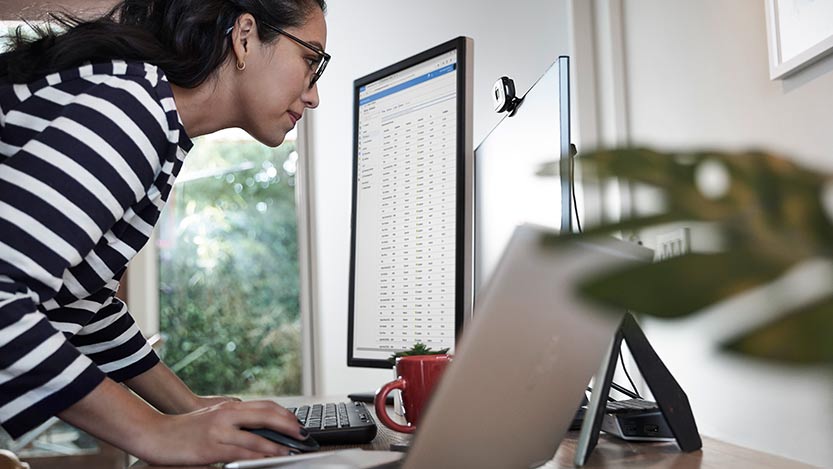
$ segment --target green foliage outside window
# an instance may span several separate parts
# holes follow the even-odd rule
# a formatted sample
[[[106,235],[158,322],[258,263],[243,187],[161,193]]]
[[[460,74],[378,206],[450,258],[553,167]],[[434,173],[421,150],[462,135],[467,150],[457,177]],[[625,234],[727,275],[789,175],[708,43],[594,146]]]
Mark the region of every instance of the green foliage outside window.
[[[195,392],[205,394],[257,394],[284,395],[301,394],[301,377],[298,252],[294,182],[296,154],[294,141],[288,141],[279,148],[272,149],[251,141],[220,142],[203,140],[198,143],[188,156],[160,223],[160,328],[165,338],[163,359]]]

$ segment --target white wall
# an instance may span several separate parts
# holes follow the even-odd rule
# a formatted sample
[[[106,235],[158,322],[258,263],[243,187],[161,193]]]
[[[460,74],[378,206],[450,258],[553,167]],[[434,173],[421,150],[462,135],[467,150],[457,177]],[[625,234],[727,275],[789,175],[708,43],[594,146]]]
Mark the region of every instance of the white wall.
[[[493,111],[489,97],[494,80],[501,75],[512,75],[519,90],[526,90],[558,55],[569,53],[566,26],[566,0],[528,0],[508,3],[495,0],[425,0],[417,2],[382,0],[332,0],[328,6],[328,50],[334,57],[319,85],[321,102],[312,119],[312,134],[314,213],[316,252],[316,300],[314,318],[317,327],[316,374],[318,394],[338,395],[353,391],[373,390],[391,378],[390,371],[346,367],[346,345],[350,229],[352,154],[352,81],[357,78],[457,36],[464,35],[474,38],[474,145],[478,144],[499,119]]]
[[[806,164],[833,171],[833,58],[829,57],[784,81],[769,81],[764,0],[699,0],[695,1],[625,0],[623,17],[628,133],[631,142],[655,147],[741,149],[751,147],[764,148],[792,156]],[[827,467],[833,464],[833,382],[833,374],[815,370],[785,369],[716,354],[713,339],[737,325],[737,310],[726,306],[693,321],[646,324],[650,338],[691,399],[701,432],[724,440]],[[701,243],[695,231],[693,245]]]
[[[806,162],[833,170],[831,118],[833,114],[833,57],[829,57],[784,81],[772,81],[768,78],[767,43],[763,0],[723,1],[719,0],[693,1],[632,0],[623,2],[630,129],[632,142],[685,147],[710,145],[723,148],[759,146],[792,155]]]

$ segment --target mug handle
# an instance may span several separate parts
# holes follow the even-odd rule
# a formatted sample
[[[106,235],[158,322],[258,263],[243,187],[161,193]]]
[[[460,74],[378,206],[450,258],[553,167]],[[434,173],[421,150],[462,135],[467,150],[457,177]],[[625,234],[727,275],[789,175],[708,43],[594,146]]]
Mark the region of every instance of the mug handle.
[[[393,421],[387,412],[386,404],[385,404],[387,395],[392,391],[397,389],[401,391],[405,391],[406,382],[403,378],[399,378],[382,386],[376,393],[374,400],[374,406],[377,417],[385,426],[395,431],[403,433],[412,433],[416,430],[413,425],[404,426]]]

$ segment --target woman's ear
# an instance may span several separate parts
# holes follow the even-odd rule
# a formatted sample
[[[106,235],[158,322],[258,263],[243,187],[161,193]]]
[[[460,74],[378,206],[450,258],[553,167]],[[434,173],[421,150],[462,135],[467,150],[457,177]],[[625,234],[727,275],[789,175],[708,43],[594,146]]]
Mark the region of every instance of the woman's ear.
[[[232,40],[232,47],[238,69],[244,68],[249,51],[249,43],[252,38],[256,38],[256,22],[253,16],[247,12],[238,17],[231,34]]]

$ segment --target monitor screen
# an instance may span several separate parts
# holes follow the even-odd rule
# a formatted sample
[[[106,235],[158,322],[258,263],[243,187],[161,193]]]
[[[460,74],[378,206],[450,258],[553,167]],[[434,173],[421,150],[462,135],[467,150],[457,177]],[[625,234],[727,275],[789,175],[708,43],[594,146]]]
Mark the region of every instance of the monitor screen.
[[[471,308],[472,263],[471,67],[471,39],[460,37],[354,81],[354,153],[348,335],[348,365],[388,368],[387,358],[420,342],[434,349],[454,348],[456,339]]]
[[[570,147],[569,57],[563,56],[558,58],[525,94],[518,94],[523,99],[514,114],[505,116],[490,132],[478,146],[474,154],[475,188],[475,250],[475,292],[479,291],[493,271],[516,226],[525,223],[532,223],[567,232],[572,229],[571,159],[567,157]],[[560,162],[562,169],[557,177],[543,177],[536,174],[544,163]]]

